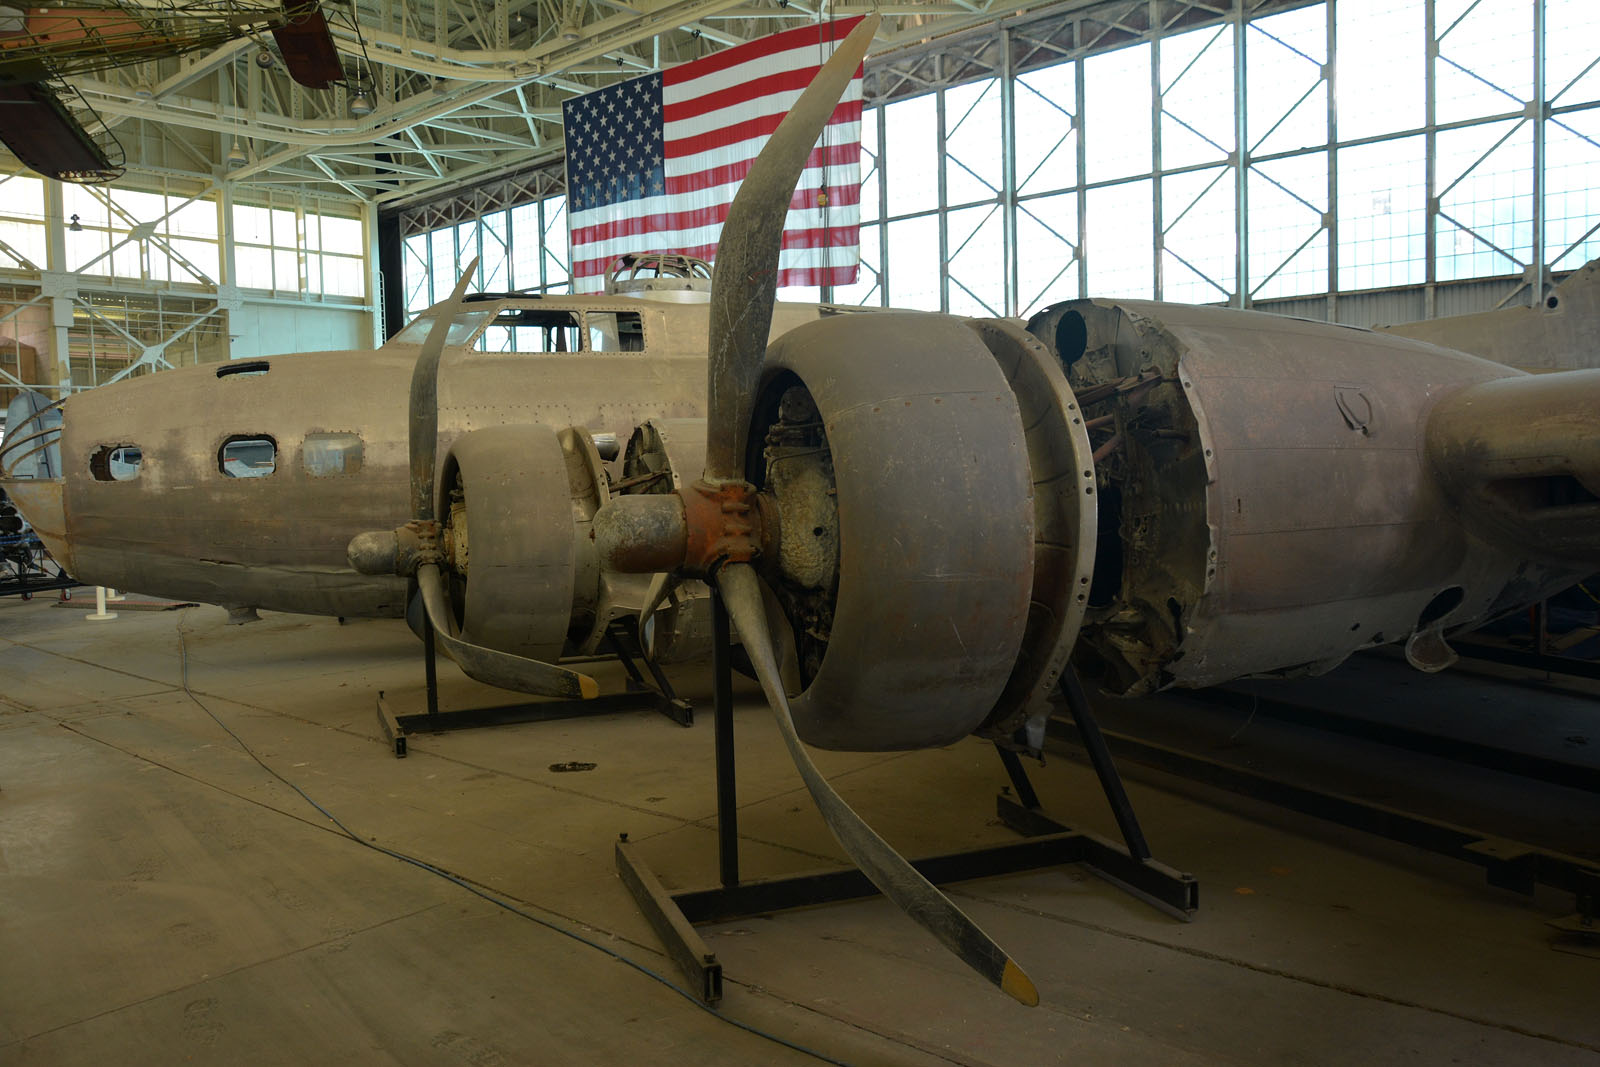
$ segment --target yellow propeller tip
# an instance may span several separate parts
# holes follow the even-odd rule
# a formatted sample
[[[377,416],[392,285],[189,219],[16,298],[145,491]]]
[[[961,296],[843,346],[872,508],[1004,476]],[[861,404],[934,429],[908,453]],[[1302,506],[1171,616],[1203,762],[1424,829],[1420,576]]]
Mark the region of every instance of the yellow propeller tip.
[[[578,674],[581,699],[586,700],[593,699],[599,695],[599,686],[595,679],[589,676]]]
[[[1039,995],[1036,987],[1023,971],[1012,961],[1008,959],[1004,965],[1000,985],[1001,990],[1025,1006],[1033,1007],[1039,1005]]]

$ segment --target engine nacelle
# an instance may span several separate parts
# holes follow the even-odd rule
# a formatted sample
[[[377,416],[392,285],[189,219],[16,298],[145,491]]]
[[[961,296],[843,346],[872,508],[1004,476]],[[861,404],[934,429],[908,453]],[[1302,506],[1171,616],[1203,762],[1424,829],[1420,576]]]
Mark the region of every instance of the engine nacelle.
[[[443,465],[438,510],[443,522],[440,538],[456,619],[465,641],[544,662],[597,651],[613,619],[640,611],[648,577],[601,570],[590,533],[591,519],[610,496],[608,472],[589,433],[579,426],[556,430],[544,425],[513,425],[473,430],[456,439]]]
[[[1583,571],[1534,559],[1484,535],[1440,481],[1426,443],[1429,416],[1440,401],[1478,383],[1521,375],[1502,365],[1389,334],[1234,310],[1130,301],[1088,300],[1053,306],[1028,325],[1056,349],[1094,430],[1103,524],[1084,639],[1109,669],[1102,683],[1116,692],[1139,693],[1174,685],[1202,687],[1253,674],[1321,673],[1360,648],[1405,639],[1414,666],[1438,670],[1452,659],[1439,636],[1581,578]]]

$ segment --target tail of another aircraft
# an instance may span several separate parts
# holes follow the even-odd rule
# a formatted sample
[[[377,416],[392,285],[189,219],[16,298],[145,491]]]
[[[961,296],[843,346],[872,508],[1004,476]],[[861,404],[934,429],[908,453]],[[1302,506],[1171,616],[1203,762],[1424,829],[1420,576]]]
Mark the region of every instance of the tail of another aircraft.
[[[1574,370],[1600,367],[1600,260],[1594,260],[1569,276],[1536,307],[1522,306],[1502,308],[1491,311],[1381,327],[1380,330],[1473,354],[1521,369],[1536,372]]]

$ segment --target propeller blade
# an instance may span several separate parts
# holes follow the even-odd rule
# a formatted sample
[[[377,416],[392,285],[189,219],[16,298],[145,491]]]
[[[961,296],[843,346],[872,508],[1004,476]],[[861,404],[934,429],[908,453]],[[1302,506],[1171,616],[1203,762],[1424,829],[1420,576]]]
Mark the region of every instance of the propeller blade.
[[[881,19],[870,14],[841,43],[769,139],[742,182],[723,225],[712,275],[708,380],[709,386],[705,480],[712,483],[743,479],[742,446],[770,329],[783,226],[792,195],[811,151],[865,55]]]
[[[598,695],[598,685],[594,678],[551,664],[498,651],[463,640],[454,633],[453,615],[446,603],[442,576],[436,564],[424,564],[418,568],[416,575],[429,619],[433,626],[436,640],[469,677],[488,685],[532,694],[570,699],[592,699]]]
[[[430,520],[435,518],[434,479],[437,445],[437,369],[449,330],[467,286],[476,271],[479,260],[474,258],[460,277],[449,299],[440,310],[425,340],[413,373],[409,405],[409,445],[412,515],[414,519]]]
[[[672,594],[679,584],[679,579],[668,571],[654,575],[646,593],[644,605],[640,612],[638,622],[640,633],[644,634],[646,625],[655,612]]]
[[[453,612],[449,608],[442,574],[437,564],[423,564],[417,568],[415,576],[422,596],[424,609],[438,636],[454,638],[458,632]]]
[[[936,888],[863,821],[831,787],[811,761],[798,737],[771,649],[758,577],[748,564],[730,564],[719,570],[716,580],[728,610],[739,631],[795,765],[834,836],[863,873],[902,910],[982,976],[1021,1003],[1035,1007],[1039,1000],[1036,988],[1019,966],[946,896]]]

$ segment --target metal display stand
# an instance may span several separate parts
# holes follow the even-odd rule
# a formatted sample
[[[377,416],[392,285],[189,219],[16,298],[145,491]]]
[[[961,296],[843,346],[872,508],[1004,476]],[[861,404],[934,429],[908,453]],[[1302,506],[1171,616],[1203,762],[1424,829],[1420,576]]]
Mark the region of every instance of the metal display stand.
[[[57,565],[53,575],[46,564],[53,563],[38,538],[30,530],[16,535],[0,535],[0,596],[19,595],[26,600],[41,592],[61,590],[63,594],[62,599],[70,599],[70,590],[78,586],[78,582]]]
[[[871,897],[879,890],[857,869],[821,871],[779,878],[741,881],[739,873],[731,685],[731,649],[728,617],[719,595],[713,592],[714,705],[719,887],[674,893],[664,888],[624,833],[614,848],[619,874],[697,995],[709,1005],[722,998],[722,965],[695,930],[693,924],[726,921],[798,907]],[[1092,763],[1126,842],[1122,845],[1086,831],[1070,828],[1044,814],[1016,752],[996,746],[1012,784],[997,797],[997,815],[1025,840],[912,860],[913,866],[934,885],[1078,863],[1160,908],[1187,920],[1198,907],[1198,885],[1194,878],[1153,859],[1105,744],[1090,745]],[[1075,676],[1062,687],[1075,720],[1097,739],[1100,735]]]
[[[406,757],[409,735],[555,720],[631,710],[653,709],[685,728],[694,724],[693,706],[677,696],[665,674],[643,652],[636,624],[631,616],[612,620],[602,644],[620,660],[629,676],[626,691],[583,700],[543,700],[510,705],[445,711],[439,709],[435,642],[431,627],[424,628],[424,652],[427,710],[421,713],[395,715],[381,690],[377,696],[377,720],[397,759]],[[640,662],[649,674],[649,682],[639,668]]]
[[[1521,649],[1511,642],[1492,638],[1478,632],[1450,642],[1453,649],[1463,657],[1533,670],[1543,671],[1600,681],[1600,660],[1586,659],[1567,654],[1562,642],[1549,634],[1549,598],[1531,606],[1530,647]],[[1592,634],[1592,630],[1576,635],[1581,638]]]
[[[1574,938],[1600,947],[1600,863],[1350,796],[1320,790],[1114,731],[1108,738],[1121,758],[1227,791],[1481,867],[1489,885],[1531,896],[1540,885],[1573,894],[1576,911],[1571,916],[1550,921],[1549,925]],[[1107,741],[1097,735],[1092,743],[1081,721],[1071,725],[1053,719],[1048,732],[1049,738],[1105,748]]]

